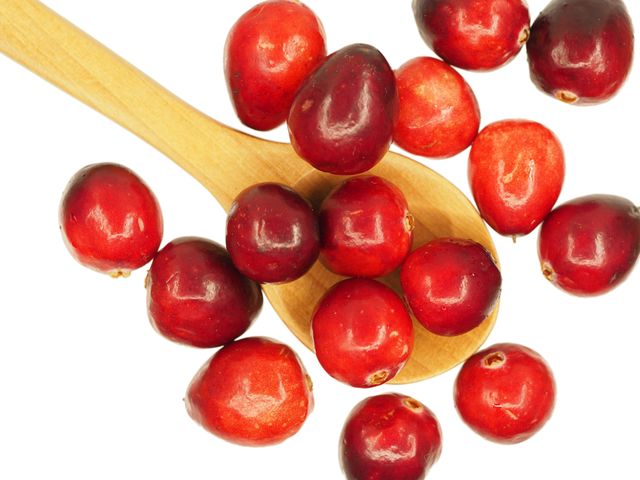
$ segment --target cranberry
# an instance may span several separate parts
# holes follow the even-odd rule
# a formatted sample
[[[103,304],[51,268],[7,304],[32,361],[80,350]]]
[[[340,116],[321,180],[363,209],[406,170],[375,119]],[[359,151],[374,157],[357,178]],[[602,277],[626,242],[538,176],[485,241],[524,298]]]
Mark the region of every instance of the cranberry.
[[[591,104],[603,102],[612,97],[624,83],[632,64],[634,44],[633,26],[624,4],[621,0],[552,0],[541,13],[532,26],[530,39],[527,48],[531,78],[538,88],[566,103]]]
[[[264,446],[280,443],[299,431],[313,407],[312,383],[298,357],[290,347],[274,340],[260,337],[252,337],[239,340],[220,349],[200,370],[189,385],[185,401],[188,414],[208,431],[232,443],[249,446]]]
[[[269,130],[283,123],[286,119],[296,91],[311,72],[326,57],[325,37],[321,22],[309,8],[296,0],[270,0],[256,5],[240,17],[229,32],[225,46],[224,67],[227,84],[234,108],[241,121],[249,127],[260,130]]]
[[[620,284],[631,271],[640,253],[640,209],[627,199],[611,195],[592,195],[575,199],[554,209],[544,222],[540,231],[538,249],[542,270],[546,278],[558,287],[572,294],[584,296],[603,294]]]
[[[435,58],[419,57],[411,60],[400,67],[396,72],[399,101],[399,116],[393,135],[394,141],[402,148],[412,153],[433,158],[444,158],[453,156],[469,146],[478,132],[480,121],[480,112],[475,95],[462,76],[447,64]]]
[[[315,352],[322,367],[334,378],[350,385],[363,388],[377,386],[393,378],[408,360],[413,344],[413,329],[412,322],[401,299],[388,287],[374,280],[368,279],[348,279],[340,282],[327,291],[316,307],[312,317],[312,335]]]
[[[340,454],[341,464],[348,480],[392,479],[413,480],[423,479],[428,471],[439,458],[441,451],[441,433],[439,423],[431,411],[420,402],[404,395],[389,393],[368,398],[359,403],[350,413],[341,435]]]
[[[73,256],[83,265],[115,277],[128,276],[131,271],[148,263],[155,255],[161,242],[163,230],[163,221],[159,205],[154,195],[145,183],[131,170],[121,165],[105,163],[86,166],[74,175],[65,189],[59,211],[59,221],[65,243]]]
[[[470,153],[468,171],[470,185],[477,205],[483,217],[495,231],[501,234],[515,237],[528,234],[539,224],[552,209],[560,193],[563,183],[565,170],[563,149],[557,137],[549,130],[539,123],[523,120],[505,120],[488,125],[483,129],[473,143]]]
[[[501,288],[501,274],[490,253],[480,244],[467,240],[445,238],[434,240],[413,251],[403,264],[400,275],[401,285],[413,313],[418,321],[430,331],[438,335],[451,336],[462,334],[476,327],[488,317],[498,300]]]
[[[321,243],[321,262],[334,273],[347,276],[372,277],[384,276],[397,268],[408,254],[412,243],[413,218],[409,212],[406,200],[401,191],[390,182],[377,176],[363,176],[348,179],[337,186],[325,199],[320,209]]]
[[[456,408],[467,425],[483,437],[496,442],[510,444],[524,441],[540,430],[551,416],[555,400],[555,383],[552,373],[544,359],[538,354],[530,349],[520,345],[504,343],[495,345],[475,354],[465,362],[456,379],[454,392]]]
[[[518,53],[529,37],[530,18],[526,3],[521,0],[414,0],[413,7],[415,18],[420,32],[427,45],[449,64],[469,70],[490,70],[501,66],[509,61]]]
[[[262,307],[262,294],[258,285],[240,274],[234,266],[226,250],[215,242],[195,237],[183,237],[170,242],[157,255],[152,264],[147,277],[147,304],[150,321],[157,331],[169,339],[181,343],[203,348],[223,345],[244,333],[252,323]]]
[[[365,172],[379,162],[388,150],[392,139],[393,126],[397,116],[397,96],[394,73],[382,54],[372,46],[361,44],[353,44],[335,52],[308,78],[295,97],[288,119],[288,126],[292,145],[298,154],[317,169],[328,173],[348,175]]]
[[[318,220],[310,204],[291,188],[277,183],[264,183],[249,187],[238,195],[231,206],[227,222],[226,245],[233,262],[241,273],[258,282],[271,283],[287,282],[298,278],[308,271],[319,255],[319,239]]]

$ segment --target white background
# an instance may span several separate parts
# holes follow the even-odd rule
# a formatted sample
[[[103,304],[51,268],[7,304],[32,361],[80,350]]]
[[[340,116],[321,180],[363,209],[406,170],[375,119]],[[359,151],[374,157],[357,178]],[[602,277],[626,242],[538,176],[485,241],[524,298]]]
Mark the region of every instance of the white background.
[[[79,266],[66,251],[58,231],[57,214],[59,198],[69,178],[85,164],[108,161],[124,163],[142,176],[158,196],[165,216],[165,242],[182,235],[200,235],[224,242],[224,213],[203,187],[148,145],[6,58],[0,56],[0,292],[0,479],[255,479],[341,479],[337,456],[338,437],[345,417],[355,404],[368,395],[397,390],[417,397],[438,415],[444,434],[443,454],[428,478],[457,480],[472,476],[477,480],[558,478],[639,479],[637,432],[640,427],[637,340],[640,333],[640,268],[613,293],[593,299],[574,298],[551,287],[540,274],[536,254],[537,231],[515,243],[494,235],[503,267],[504,285],[499,320],[486,345],[505,341],[522,343],[542,353],[555,372],[558,388],[556,411],[547,426],[531,440],[516,446],[493,445],[474,434],[459,419],[452,403],[452,386],[458,368],[436,378],[408,386],[385,386],[369,391],[353,389],[328,378],[315,359],[281,323],[268,304],[248,334],[272,336],[291,345],[299,353],[315,383],[316,408],[300,432],[279,446],[257,449],[234,446],[209,435],[188,418],[181,399],[192,376],[212,352],[175,345],[153,332],[145,314],[144,268],[125,280],[114,280]],[[242,129],[230,106],[222,71],[223,44],[229,27],[253,1],[51,0],[47,3],[190,103],[223,122]],[[637,112],[640,108],[639,63],[618,96],[604,106],[569,107],[543,95],[530,83],[524,51],[506,67],[492,73],[463,73],[479,98],[483,124],[516,116],[543,122],[559,136],[566,150],[567,174],[561,202],[589,193],[615,193],[640,203]],[[418,36],[409,0],[307,0],[324,23],[330,52],[353,42],[368,42],[380,48],[394,68],[416,55],[433,55]],[[450,160],[424,162],[447,177],[468,195],[465,152]],[[628,1],[630,13],[640,27],[640,3]],[[529,1],[534,18],[544,6],[545,0]],[[286,130],[282,128],[263,136],[286,141]]]

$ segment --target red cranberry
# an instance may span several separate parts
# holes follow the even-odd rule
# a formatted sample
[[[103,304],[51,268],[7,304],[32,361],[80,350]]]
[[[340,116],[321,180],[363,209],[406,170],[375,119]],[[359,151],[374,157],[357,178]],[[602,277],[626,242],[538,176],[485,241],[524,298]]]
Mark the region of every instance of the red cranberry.
[[[434,240],[413,251],[403,264],[400,275],[401,285],[413,313],[418,321],[428,330],[438,335],[451,336],[462,334],[476,327],[489,316],[499,297],[501,286],[501,274],[490,253],[480,244],[467,240],[443,238]]]
[[[540,231],[538,249],[542,270],[546,278],[558,287],[572,294],[584,296],[603,294],[620,284],[629,274],[637,260],[640,253],[640,209],[627,199],[611,195],[593,195],[575,199],[554,209],[544,222]]]
[[[413,7],[414,13],[419,30],[427,45],[448,63],[461,68],[472,70],[490,70],[501,66],[509,61],[518,53],[529,37],[530,16],[526,4],[523,0],[414,0]]]
[[[408,360],[413,344],[413,328],[411,320],[401,299],[388,287],[374,280],[368,279],[347,279],[336,284],[322,297],[312,316],[312,334],[315,352],[322,367],[334,378],[350,385],[363,388],[377,386],[393,378]]]
[[[163,221],[159,205],[154,195],[148,187],[134,172],[123,166],[115,164],[102,163],[86,166],[74,175],[67,186],[63,195],[59,213],[60,226],[66,245],[73,256],[83,265],[115,277],[128,276],[131,271],[148,263],[155,255],[161,242],[163,230]]]
[[[200,370],[189,385],[185,401],[188,413],[193,419],[211,433],[233,443],[249,446],[264,446],[280,443],[299,431],[313,407],[312,383],[296,353],[285,344],[267,338],[253,337],[239,340],[220,349]]]
[[[544,359],[540,355],[528,348],[518,345],[505,343],[495,345],[472,356],[464,364],[457,377],[454,392],[456,408],[467,425],[483,437],[496,442],[510,444],[524,441],[540,430],[551,416],[555,400],[555,383],[552,373]]]
[[[198,347],[216,347],[229,342],[244,333],[252,323],[262,307],[262,294],[258,285],[240,274],[234,266],[226,250],[215,242],[199,238],[183,237],[170,242],[157,255],[152,264],[147,277],[147,304],[149,317],[156,330],[170,340]]]
[[[439,423],[431,411],[421,403],[414,399],[400,394],[389,393],[368,398],[359,403],[351,412],[346,422],[341,436],[340,451],[341,464],[348,480],[390,479],[415,480],[423,479],[428,471],[439,458],[441,451],[441,433]]]
[[[322,24],[312,11],[297,0],[270,0],[256,5],[240,17],[229,32],[225,46],[224,65],[227,84],[233,105],[240,120],[249,127],[260,130],[269,130],[281,124],[285,121],[297,90],[306,78],[326,56],[325,38]]]
[[[563,149],[557,137],[549,130],[539,123],[523,120],[505,120],[488,125],[483,129],[473,143],[470,154],[468,172],[472,192],[481,214],[493,229],[502,235],[515,236],[528,234],[539,224],[552,209],[560,193],[563,184],[565,171]]]
[[[227,221],[226,245],[233,262],[241,273],[258,282],[271,283],[287,282],[298,278],[308,271],[318,257],[319,251],[319,241],[318,220],[310,204],[291,188],[277,183],[264,183],[249,187],[239,194],[232,204]]]
[[[634,44],[633,26],[624,4],[621,0],[552,0],[541,13],[532,26],[530,39],[527,44],[527,49],[531,78],[539,89],[567,103],[584,104],[600,103],[612,97],[624,83],[632,64]]]
[[[345,47],[331,55],[306,81],[296,95],[288,119],[288,126],[292,145],[298,154],[317,169],[328,173],[348,175],[365,172],[379,162],[388,150],[392,139],[393,126],[397,116],[397,96],[394,73],[382,54],[370,45],[356,44]]]
[[[399,116],[394,130],[393,139],[400,147],[412,153],[433,158],[444,158],[453,156],[469,146],[478,132],[480,121],[480,112],[475,95],[462,76],[450,66],[436,58],[421,57],[410,60],[400,67],[396,72],[399,101]]]
[[[384,276],[397,268],[409,252],[412,242],[413,218],[409,212],[407,203],[401,191],[391,183],[379,177],[373,176],[363,176],[349,179],[338,185],[325,199],[320,210],[321,250],[321,262],[334,273],[347,276],[372,277]]]

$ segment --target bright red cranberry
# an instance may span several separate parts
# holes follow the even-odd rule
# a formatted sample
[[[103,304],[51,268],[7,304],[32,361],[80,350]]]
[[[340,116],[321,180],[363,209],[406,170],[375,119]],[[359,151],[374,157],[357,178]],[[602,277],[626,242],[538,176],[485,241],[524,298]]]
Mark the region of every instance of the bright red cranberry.
[[[287,282],[298,278],[308,271],[319,255],[319,233],[318,220],[310,204],[296,192],[287,186],[275,183],[264,183],[249,187],[239,194],[232,204],[227,221],[226,245],[233,262],[241,273],[256,281],[266,283],[276,283]]]
[[[368,398],[359,403],[350,413],[342,432],[340,446],[340,458],[343,469],[348,480],[369,480],[373,479],[386,480],[398,479],[407,480],[419,480],[424,478],[426,474],[439,457],[442,447],[440,426],[434,414],[419,401],[404,395],[389,393]]]
[[[220,349],[200,370],[189,385],[185,401],[188,413],[196,422],[215,435],[233,443],[249,446],[262,446],[278,444],[298,432],[313,408],[312,383],[297,355],[290,347],[274,340],[258,337],[240,339]]]
[[[631,20],[623,2],[619,0],[552,0],[541,13],[532,26],[530,39],[527,44],[527,49],[531,78],[539,89],[567,103],[580,104],[594,104],[608,100],[621,88],[631,68],[634,48],[634,36]]]
[[[393,126],[397,117],[397,96],[394,72],[382,54],[371,45],[355,44],[343,48],[329,56],[325,62],[309,76],[295,97],[288,119],[288,127],[292,145],[300,156],[316,168],[329,173],[347,175],[365,172],[379,162],[388,150],[392,139]]]
[[[147,277],[147,303],[149,318],[157,331],[172,341],[203,348],[219,346],[229,342],[244,333],[252,323],[262,307],[262,294],[258,284],[240,274],[234,266],[226,250],[215,242],[195,237],[183,237],[170,242],[157,255],[152,264]]]
[[[415,18],[421,35],[429,47],[449,64],[469,70],[490,70],[501,66],[509,61],[518,53],[529,37],[530,19],[527,4],[521,0],[414,0],[413,6]]]
[[[435,58],[419,57],[411,60],[400,67],[396,72],[399,106],[399,116],[394,130],[393,139],[401,148],[415,154],[433,158],[444,158],[453,156],[469,146],[477,134],[480,122],[480,112],[475,95],[462,76],[447,64]]]
[[[462,334],[476,327],[487,318],[495,306],[500,294],[501,286],[501,274],[491,255],[482,245],[468,240],[444,238],[434,240],[413,251],[407,258],[402,267],[400,277],[402,288],[412,311],[418,321],[428,330],[438,335],[451,336]]]
[[[559,195],[563,184],[565,169],[563,149],[557,137],[549,130],[539,123],[523,120],[505,120],[488,125],[483,129],[473,143],[470,154],[468,168],[469,181],[474,198],[482,216],[492,228],[500,234],[514,237],[530,233],[545,217],[551,210]]]
[[[408,254],[412,243],[413,218],[409,212],[406,200],[401,191],[390,182],[377,176],[363,176],[348,179],[339,185],[324,199],[320,211],[321,249],[321,261],[329,269],[335,273],[346,276],[369,277],[384,276],[397,268]]]
[[[333,286],[322,298],[316,308],[312,317],[312,334],[315,352],[322,367],[334,378],[350,385],[363,388],[377,386],[393,378],[408,360],[413,344],[413,328],[411,320],[401,299],[388,287],[374,280],[368,279],[346,279]]]
[[[555,400],[555,383],[552,373],[544,359],[538,354],[530,349],[520,345],[504,343],[495,345],[472,356],[464,364],[457,377],[454,392],[456,408],[467,425],[483,437],[496,442],[508,444],[518,443],[526,440],[539,431],[551,416]]]
[[[286,119],[295,94],[304,80],[322,61],[326,55],[324,30],[320,21],[310,9],[298,1],[290,0],[271,0],[258,4],[242,15],[229,32],[225,46],[224,65],[226,81],[233,104],[239,118],[246,125],[257,130],[269,130],[283,123]]]
[[[554,209],[544,222],[539,235],[538,250],[542,271],[546,278],[559,288],[576,295],[587,296],[603,294],[620,284],[629,274],[636,262],[640,253],[640,209],[627,199],[611,195],[592,195],[575,199]]]
[[[59,221],[64,240],[71,254],[83,265],[115,277],[128,276],[131,271],[144,265],[152,259],[158,250],[163,235],[163,221],[159,205],[154,195],[145,183],[131,170],[121,165],[105,163],[86,166],[74,175],[65,189],[59,211]]]

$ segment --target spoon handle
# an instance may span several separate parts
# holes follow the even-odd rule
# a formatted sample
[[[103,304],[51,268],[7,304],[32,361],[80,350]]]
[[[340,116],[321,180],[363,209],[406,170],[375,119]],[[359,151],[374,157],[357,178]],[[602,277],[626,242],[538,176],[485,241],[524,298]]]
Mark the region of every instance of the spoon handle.
[[[241,188],[260,181],[282,181],[287,183],[298,174],[299,166],[278,169],[276,154],[284,145],[264,141],[224,126],[187,104],[101,44],[41,3],[35,0],[0,0],[0,51],[32,71],[132,132],[169,157],[204,185],[227,210]]]

